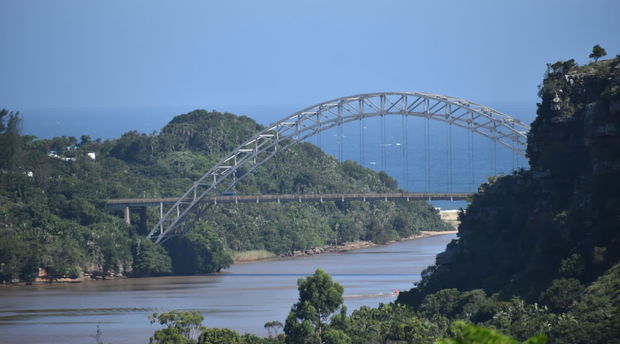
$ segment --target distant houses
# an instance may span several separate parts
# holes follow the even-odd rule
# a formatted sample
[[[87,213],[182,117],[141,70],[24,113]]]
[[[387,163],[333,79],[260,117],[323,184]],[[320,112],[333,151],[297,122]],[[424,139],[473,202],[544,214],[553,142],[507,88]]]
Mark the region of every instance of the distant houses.
[[[67,157],[59,155],[57,151],[53,150],[50,150],[47,155],[50,157],[58,159],[69,162],[71,161],[75,161],[77,159],[74,157]],[[90,159],[95,160],[96,160],[96,153],[94,152],[88,152],[87,155]],[[72,151],[78,148],[76,147],[78,146],[68,146],[67,149],[68,151]]]

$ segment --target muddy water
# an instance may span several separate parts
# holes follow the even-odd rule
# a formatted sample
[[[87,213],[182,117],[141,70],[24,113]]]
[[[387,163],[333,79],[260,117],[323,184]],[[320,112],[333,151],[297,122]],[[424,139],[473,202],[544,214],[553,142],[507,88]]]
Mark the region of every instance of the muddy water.
[[[263,336],[268,335],[263,327],[265,322],[275,320],[284,321],[291,306],[297,299],[296,279],[312,273],[320,266],[345,287],[345,303],[350,311],[364,305],[374,306],[394,300],[393,291],[409,289],[414,281],[418,280],[423,269],[434,262],[435,257],[455,235],[449,234],[342,253],[239,264],[234,265],[223,273],[197,276],[184,276],[130,279],[110,281],[95,281],[73,284],[59,284],[0,289],[0,343],[94,343],[97,326],[101,329],[104,343],[147,343],[149,337],[159,326],[150,324],[147,318],[150,313],[176,309],[201,311],[205,317],[204,324],[209,327],[226,327]]]

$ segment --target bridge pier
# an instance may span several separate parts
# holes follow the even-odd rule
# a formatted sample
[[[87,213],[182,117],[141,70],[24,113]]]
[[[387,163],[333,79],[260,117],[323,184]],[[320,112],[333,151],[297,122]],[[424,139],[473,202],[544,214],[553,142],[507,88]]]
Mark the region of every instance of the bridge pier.
[[[133,207],[134,210],[138,209],[139,219],[139,228],[141,232],[148,232],[147,223],[147,207],[145,206],[141,206],[139,207]],[[123,209],[124,217],[123,215],[125,224],[130,225],[131,225],[131,213],[132,207],[126,206]]]
[[[124,209],[124,221],[127,225],[131,225],[131,221],[130,210],[129,206],[125,206]]]

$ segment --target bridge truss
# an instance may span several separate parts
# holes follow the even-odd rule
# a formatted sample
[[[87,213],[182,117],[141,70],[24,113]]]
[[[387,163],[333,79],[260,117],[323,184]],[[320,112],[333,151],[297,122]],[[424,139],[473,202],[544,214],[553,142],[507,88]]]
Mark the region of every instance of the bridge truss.
[[[517,154],[524,156],[529,126],[516,119],[485,106],[462,99],[441,95],[413,92],[387,92],[363,94],[339,98],[318,104],[297,112],[269,126],[240,145],[213,167],[199,179],[166,211],[161,210],[160,219],[147,236],[159,243],[183,232],[202,215],[207,208],[198,206],[206,196],[229,191],[240,180],[268,161],[276,154],[325,130],[351,122],[367,118],[391,115],[412,116],[443,122],[466,129],[489,139],[508,148]]]

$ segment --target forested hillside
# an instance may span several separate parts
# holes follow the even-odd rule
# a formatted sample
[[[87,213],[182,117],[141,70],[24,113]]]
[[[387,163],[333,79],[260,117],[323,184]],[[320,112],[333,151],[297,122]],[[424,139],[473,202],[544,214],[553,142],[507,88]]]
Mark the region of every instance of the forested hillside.
[[[0,121],[0,279],[4,283],[20,280],[33,281],[42,267],[50,280],[63,277],[155,274],[211,272],[230,265],[233,251],[267,250],[276,254],[284,254],[312,247],[358,240],[382,242],[412,235],[421,229],[440,230],[449,228],[438,218],[435,210],[424,202],[336,202],[292,204],[229,205],[212,208],[194,230],[162,247],[146,240],[138,225],[125,226],[119,213],[105,208],[107,198],[178,196],[225,154],[262,128],[251,118],[200,110],[176,117],[159,132],[148,135],[132,131],[115,140],[94,140],[87,136],[40,139],[20,134],[20,114],[3,110]],[[396,190],[396,181],[387,175],[363,168],[351,161],[339,162],[313,145],[304,142],[278,155],[237,186],[236,193],[243,194],[320,192],[360,192]],[[149,209],[149,223],[154,225],[158,215],[156,209]]]
[[[540,332],[549,333],[553,343],[615,343],[620,337],[620,299],[618,295],[620,251],[620,57],[579,66],[572,60],[550,64],[539,93],[541,102],[529,136],[527,153],[532,168],[483,184],[462,218],[458,236],[437,259],[436,265],[427,269],[417,287],[399,297],[399,301],[436,317],[452,319],[463,318],[501,328],[522,339]],[[501,306],[507,300],[512,306]]]

